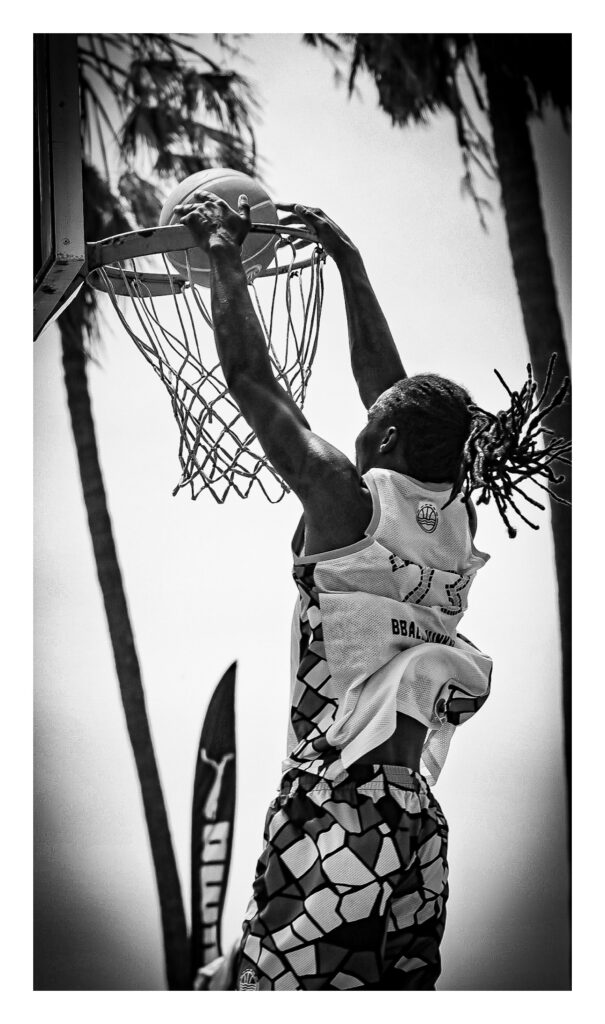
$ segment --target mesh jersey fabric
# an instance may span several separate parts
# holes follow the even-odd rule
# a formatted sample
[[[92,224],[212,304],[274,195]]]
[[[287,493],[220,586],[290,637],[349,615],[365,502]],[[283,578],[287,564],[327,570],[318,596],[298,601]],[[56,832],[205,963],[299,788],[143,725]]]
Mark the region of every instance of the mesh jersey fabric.
[[[359,758],[394,734],[397,710],[423,723],[429,729],[422,756],[422,769],[432,784],[438,780],[455,728],[474,714],[488,698],[492,661],[457,632],[474,576],[490,557],[473,545],[467,508],[459,498],[444,509],[451,485],[423,483],[396,472],[374,468],[363,476],[372,496],[373,514],[363,539],[345,548],[306,556],[302,552],[302,523],[294,540],[294,576],[299,593],[292,629],[291,713],[288,734],[288,754],[282,770],[299,767],[334,780]]]

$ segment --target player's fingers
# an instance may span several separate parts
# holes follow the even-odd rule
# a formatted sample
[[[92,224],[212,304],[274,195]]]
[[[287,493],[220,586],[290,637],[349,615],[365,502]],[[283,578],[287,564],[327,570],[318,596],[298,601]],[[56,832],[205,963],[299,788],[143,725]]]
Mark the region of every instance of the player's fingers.
[[[201,204],[208,201],[215,202],[219,202],[218,197],[214,194],[210,192],[203,190],[199,190],[194,192],[192,196],[192,203],[197,204]]]
[[[317,208],[310,208],[297,203],[298,204],[294,204],[294,211],[305,220],[316,221],[318,217],[322,215],[322,211]]]
[[[210,208],[212,207],[220,209],[224,214],[232,209],[227,202],[221,198],[209,192],[200,191],[193,196],[193,197],[201,208]]]
[[[208,223],[207,219],[199,209],[193,209],[193,210],[180,217],[181,223],[201,225]]]
[[[304,223],[309,224],[313,219],[313,211],[299,203],[289,204],[275,204],[277,209],[287,211],[297,215]]]
[[[295,213],[299,215],[306,222],[312,219],[312,211],[308,208],[302,204],[296,203],[293,208]]]
[[[303,226],[303,222],[300,216],[291,214],[280,218],[280,224],[295,225]]]
[[[238,211],[245,221],[249,228],[250,227],[251,221],[251,217],[250,206],[248,198],[245,194],[241,194],[238,199]]]

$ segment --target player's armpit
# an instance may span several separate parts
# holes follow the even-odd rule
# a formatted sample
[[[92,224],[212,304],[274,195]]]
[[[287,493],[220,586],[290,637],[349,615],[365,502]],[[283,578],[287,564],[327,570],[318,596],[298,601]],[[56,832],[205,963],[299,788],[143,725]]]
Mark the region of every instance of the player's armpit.
[[[352,462],[338,449],[313,432],[304,416],[291,398],[277,382],[261,384],[242,375],[239,380],[230,382],[230,390],[245,418],[255,432],[263,449],[273,466],[302,502],[306,521],[306,551],[310,553],[345,546],[360,540],[371,518],[372,504],[369,493]]]

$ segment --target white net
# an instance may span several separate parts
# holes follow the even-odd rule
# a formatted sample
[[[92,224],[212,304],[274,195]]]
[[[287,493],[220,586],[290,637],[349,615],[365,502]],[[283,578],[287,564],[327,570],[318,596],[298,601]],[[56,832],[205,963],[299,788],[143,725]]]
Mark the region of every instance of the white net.
[[[162,276],[164,294],[158,296],[157,277],[142,270],[143,259],[120,260],[96,270],[94,284],[107,292],[125,330],[166,387],[180,435],[178,455],[182,473],[173,494],[187,487],[193,499],[207,489],[220,504],[232,490],[245,499],[256,482],[270,502],[280,501],[288,488],[268,461],[257,440],[228,391],[215,347],[209,303],[209,290],[195,284],[189,271],[187,280],[173,274],[164,253],[158,257],[165,267]],[[323,266],[326,254],[316,245],[310,258],[296,265],[298,244],[281,239],[270,275],[259,277],[248,286],[264,335],[274,375],[298,405],[302,407],[317,347],[323,297]],[[119,301],[125,294],[129,301]]]

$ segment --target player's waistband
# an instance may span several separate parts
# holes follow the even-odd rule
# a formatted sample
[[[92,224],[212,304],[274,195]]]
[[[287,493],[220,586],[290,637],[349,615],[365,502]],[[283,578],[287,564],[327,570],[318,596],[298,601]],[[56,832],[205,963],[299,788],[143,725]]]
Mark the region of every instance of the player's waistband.
[[[425,777],[418,772],[405,766],[382,764],[353,764],[332,779],[328,779],[318,774],[294,767],[287,770],[282,778],[279,790],[279,796],[285,798],[301,787],[306,791],[326,789],[332,791],[346,787],[352,787],[359,791],[381,790],[392,787],[408,790],[421,794],[430,794],[430,787]]]

